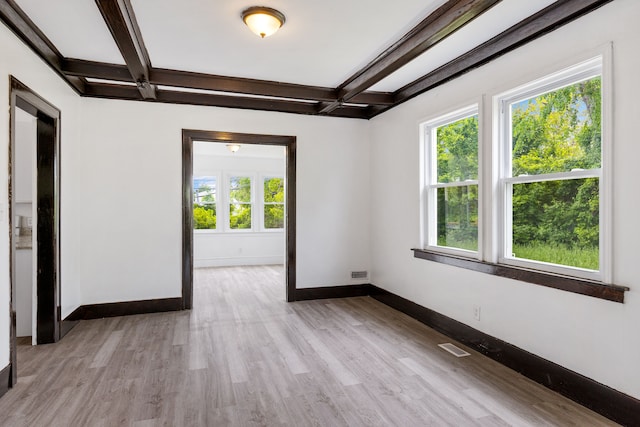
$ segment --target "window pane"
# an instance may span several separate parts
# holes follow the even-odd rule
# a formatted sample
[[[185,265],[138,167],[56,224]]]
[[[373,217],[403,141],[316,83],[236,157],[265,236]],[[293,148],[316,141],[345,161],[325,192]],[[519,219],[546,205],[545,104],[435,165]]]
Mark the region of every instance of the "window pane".
[[[437,242],[438,246],[442,246],[477,251],[478,249],[478,190],[477,185],[468,186],[437,188]]]
[[[594,270],[599,269],[599,180],[595,178],[579,179],[518,184],[513,185],[513,222],[512,251],[514,257]]]
[[[280,178],[264,178],[264,202],[267,203],[284,203],[284,179]]]
[[[216,213],[216,196],[217,184],[215,176],[200,176],[193,178],[193,223],[194,229],[216,229],[217,218]]]
[[[478,116],[474,115],[437,128],[436,135],[437,157],[437,182],[442,183],[455,182],[469,180],[476,180],[478,176]]]
[[[284,204],[269,204],[264,206],[264,224],[266,229],[279,229],[284,228]]]
[[[601,78],[597,77],[590,80],[581,82],[532,98],[513,103],[510,105],[512,133],[512,172],[513,176],[561,172],[567,172],[573,169],[590,169],[599,168],[601,163]]]
[[[216,229],[216,223],[217,219],[216,214],[216,208],[215,204],[213,205],[194,205],[194,210],[193,214],[194,220],[194,229]]]
[[[215,203],[217,199],[217,184],[215,176],[194,176],[193,181],[193,199],[194,204],[208,204]]]
[[[229,215],[229,224],[231,229],[251,229],[251,204],[242,204],[236,203],[234,204],[230,204]]]
[[[230,177],[230,203],[251,203],[251,177]]]

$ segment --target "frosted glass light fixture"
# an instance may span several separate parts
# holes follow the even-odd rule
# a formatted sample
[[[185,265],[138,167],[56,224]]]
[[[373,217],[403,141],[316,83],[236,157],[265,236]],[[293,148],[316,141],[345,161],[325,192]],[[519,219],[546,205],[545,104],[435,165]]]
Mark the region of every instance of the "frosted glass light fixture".
[[[242,12],[242,19],[251,31],[262,38],[268,37],[276,32],[285,22],[285,16],[280,12],[272,8],[259,6],[255,6],[247,9]]]
[[[241,147],[239,144],[227,144],[226,146],[229,151],[233,153],[237,152]]]

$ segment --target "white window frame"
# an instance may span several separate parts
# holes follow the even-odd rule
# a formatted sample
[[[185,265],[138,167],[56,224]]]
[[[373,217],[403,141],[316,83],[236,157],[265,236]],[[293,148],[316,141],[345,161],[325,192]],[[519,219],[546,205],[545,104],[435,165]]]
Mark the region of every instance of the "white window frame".
[[[498,263],[576,277],[608,283],[612,283],[610,258],[611,236],[611,183],[610,175],[611,141],[610,121],[611,103],[611,85],[610,60],[603,55],[596,57],[501,94],[494,96],[494,118],[497,118],[497,136],[494,140],[493,150],[498,153],[497,200],[498,239],[497,258]],[[592,78],[600,75],[602,84],[601,155],[601,168],[595,169],[512,177],[512,133],[510,107],[512,103],[531,98]],[[515,184],[581,178],[599,178],[599,270],[595,271],[586,269],[512,257],[512,189]]]
[[[216,200],[215,204],[216,210],[216,229],[199,229],[193,228],[194,233],[203,234],[214,233],[218,233],[222,231],[221,223],[223,225],[220,208],[221,202],[223,197],[222,193],[221,180],[220,181],[221,176],[219,172],[205,172],[201,173],[194,173],[192,178],[201,177],[215,177],[216,183]],[[192,180],[192,193],[193,195],[193,178]],[[196,201],[191,200],[194,206]],[[192,195],[192,199],[195,197]]]
[[[420,128],[422,177],[421,188],[421,216],[422,220],[421,243],[422,248],[431,251],[464,257],[481,259],[483,243],[483,192],[480,180],[483,168],[481,151],[482,129],[482,117],[478,102],[421,123]],[[437,183],[437,159],[436,136],[437,128],[474,115],[478,115],[478,179],[460,182],[442,183]],[[478,193],[478,250],[474,251],[437,245],[437,189],[446,188],[462,187],[476,184]]]
[[[255,232],[259,229],[256,225],[256,174],[249,172],[226,172],[224,175],[224,201],[223,203],[225,207],[224,221],[224,231],[232,233],[250,233]],[[241,203],[243,204],[251,204],[251,228],[245,229],[232,229],[230,225],[230,207],[232,203],[230,194],[231,190],[230,180],[235,177],[248,177],[251,181],[251,199],[249,203]]]
[[[280,174],[261,174],[260,177],[259,193],[260,207],[260,227],[261,231],[269,233],[280,232],[284,231],[284,224],[282,228],[266,228],[264,220],[265,212],[265,207],[268,205],[276,205],[281,204],[285,210],[285,220],[286,218],[286,182],[284,176]],[[265,196],[264,191],[264,181],[267,179],[271,179],[274,178],[283,179],[285,199],[282,203],[266,203],[264,200]]]

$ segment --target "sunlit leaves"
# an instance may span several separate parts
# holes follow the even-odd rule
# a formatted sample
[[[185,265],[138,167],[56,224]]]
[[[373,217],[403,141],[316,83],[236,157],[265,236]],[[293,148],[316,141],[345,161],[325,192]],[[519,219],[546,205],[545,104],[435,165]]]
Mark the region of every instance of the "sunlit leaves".
[[[264,225],[265,229],[280,229],[284,227],[284,178],[265,178],[264,183]]]

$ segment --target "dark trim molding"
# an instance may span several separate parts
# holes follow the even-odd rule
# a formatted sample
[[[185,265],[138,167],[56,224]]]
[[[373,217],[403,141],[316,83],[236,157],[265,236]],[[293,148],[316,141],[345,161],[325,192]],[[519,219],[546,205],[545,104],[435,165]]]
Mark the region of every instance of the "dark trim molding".
[[[67,76],[62,70],[62,63],[63,57],[53,44],[20,8],[13,0],[0,0],[0,19],[28,46],[71,86],[77,93],[81,94],[84,90],[84,82],[76,76]]]
[[[300,288],[295,290],[295,301],[314,300],[320,299],[343,298],[364,296],[368,296],[370,293],[370,289],[371,285],[367,284],[359,284],[357,285],[334,286],[326,287]]]
[[[188,309],[192,308],[193,292],[193,228],[192,187],[193,165],[193,141],[210,142],[231,142],[241,144],[251,144],[285,146],[286,151],[286,199],[285,203],[286,215],[285,239],[286,243],[286,259],[285,263],[286,277],[286,298],[288,302],[294,301],[296,296],[296,180],[297,144],[295,136],[253,134],[229,132],[183,129],[182,136],[182,280],[183,309]]]
[[[14,197],[13,192],[15,129],[15,109],[19,107],[37,119],[36,146],[38,152],[36,190],[34,196],[37,213],[37,220],[34,224],[37,230],[37,240],[34,245],[37,250],[36,264],[37,270],[36,280],[37,294],[36,327],[36,341],[41,344],[59,341],[61,323],[59,308],[61,295],[60,276],[60,144],[60,127],[61,114],[60,110],[33,91],[13,76],[9,76],[9,112],[10,118],[9,143],[9,181],[8,185],[9,203],[9,229],[13,230]],[[15,247],[13,241],[13,232],[9,234],[10,249],[10,332],[10,340],[9,344],[11,372],[10,385],[17,383],[16,312],[15,302],[16,288],[15,272],[13,266],[15,258]]]
[[[152,67],[147,50],[131,4],[129,0],[96,0],[96,3],[118,47],[130,73],[136,83],[142,97],[154,99],[156,95],[155,91],[156,87],[149,82],[149,71]]]
[[[476,18],[496,4],[501,0],[450,0],[437,9],[401,38],[381,53],[372,61],[349,78],[338,87],[338,100],[332,103],[322,105],[318,112],[324,114],[329,113],[339,106],[344,102],[349,102],[357,95],[377,83],[454,33],[459,29]]]
[[[82,320],[87,320],[111,317],[132,315],[174,311],[178,311],[182,310],[182,297],[168,298],[120,302],[96,304],[85,305],[81,306],[68,316],[65,321],[70,323]]]
[[[640,400],[634,398],[568,369],[466,325],[378,287],[371,286],[370,291],[373,298],[423,323],[437,331],[455,340],[510,368],[556,392],[614,421],[624,425],[638,425],[638,414],[640,414]]]
[[[80,314],[82,309],[82,305],[64,319],[62,321],[60,329],[60,337],[61,339],[65,336],[80,322],[81,316]]]
[[[420,94],[447,82],[568,23],[613,0],[564,0],[556,2],[461,56],[394,92],[371,92],[368,88],[411,61],[499,2],[501,0],[449,0],[338,87],[334,88],[206,74],[179,70],[157,69],[152,67],[130,0],[95,0],[105,19],[125,61],[126,66],[63,57],[54,46],[13,0],[0,0],[0,18],[13,32],[81,95],[101,98],[213,106],[361,119],[370,119]],[[86,77],[136,83],[136,87],[114,84],[87,83]],[[155,85],[172,86],[176,91],[160,90]],[[195,93],[189,89],[208,90],[212,93]]]
[[[450,255],[419,249],[412,249],[415,258],[422,259],[493,275],[548,287],[620,303],[624,303],[624,293],[630,290],[628,287],[604,284],[599,282],[530,269],[501,264],[497,264]]]
[[[3,368],[0,372],[0,398],[11,388],[12,369],[12,365],[10,364]]]
[[[394,92],[395,102],[392,106],[396,106],[416,96],[456,78],[497,58],[520,47],[573,21],[612,1],[613,0],[564,0],[557,1],[544,9],[518,23],[484,43]],[[372,106],[370,118],[382,113],[391,107]]]

